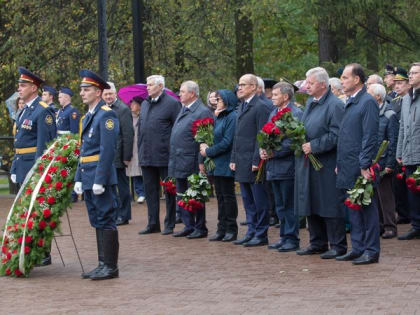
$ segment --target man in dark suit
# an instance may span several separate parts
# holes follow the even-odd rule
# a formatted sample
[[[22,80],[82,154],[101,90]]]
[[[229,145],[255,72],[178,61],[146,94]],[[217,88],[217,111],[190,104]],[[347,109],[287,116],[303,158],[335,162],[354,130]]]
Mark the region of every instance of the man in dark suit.
[[[258,82],[256,76],[252,74],[245,74],[240,78],[239,83],[238,96],[243,102],[238,108],[238,115],[231,159],[230,167],[235,173],[235,180],[239,182],[248,225],[248,230],[245,236],[241,239],[234,241],[234,244],[248,246],[246,247],[268,245],[267,233],[269,224],[269,212],[268,198],[263,183],[255,183],[256,174],[259,168],[260,162],[259,148],[256,138],[257,134],[262,128],[268,119],[271,109],[257,94],[257,90]]]
[[[157,233],[161,231],[159,214],[160,212],[160,180],[165,180],[168,176],[169,146],[170,135],[177,116],[181,108],[181,104],[174,98],[164,92],[165,84],[165,80],[163,76],[159,75],[152,75],[147,78],[147,89],[149,97],[142,102],[138,128],[138,141],[139,163],[142,169],[148,214],[148,223],[147,227],[138,233],[143,234]],[[165,235],[172,234],[175,226],[176,206],[175,196],[165,192],[166,206],[166,216],[164,222],[164,229],[161,234]]]
[[[199,152],[199,143],[194,140],[192,129],[192,125],[194,121],[208,117],[213,117],[213,113],[203,104],[199,98],[199,88],[197,83],[193,81],[184,81],[180,88],[180,99],[183,107],[178,116],[173,127],[170,140],[170,156],[168,168],[169,176],[176,178],[176,183],[177,193],[184,193],[188,187],[188,183],[187,178],[192,174],[200,172],[205,174],[203,159]],[[208,232],[205,220],[205,208],[194,213],[181,208],[181,212],[182,220],[185,225],[184,229],[174,234],[174,237],[186,237],[190,239],[205,238]]]
[[[337,186],[341,191],[341,199],[343,203],[347,195],[347,190],[352,188],[358,176],[362,175],[366,180],[371,178],[370,168],[378,148],[377,144],[379,123],[379,110],[378,105],[371,95],[367,93],[364,83],[366,78],[362,67],[358,64],[349,64],[345,68],[341,77],[344,92],[348,97],[338,136],[337,153]],[[335,258],[340,261],[352,261],[356,265],[377,263],[380,255],[379,222],[377,204],[376,187],[369,206],[364,206],[360,211],[349,209],[349,217],[351,228],[351,234],[352,250],[344,255]]]
[[[128,224],[131,217],[131,197],[128,177],[125,169],[132,157],[134,133],[132,117],[129,107],[120,101],[117,97],[117,92],[115,86],[112,82],[108,82],[110,88],[103,91],[102,97],[107,104],[116,114],[118,118],[120,127],[119,132],[119,136],[117,140],[115,159],[114,163],[117,171],[118,181],[118,185],[119,207],[117,213],[117,225],[124,225]]]

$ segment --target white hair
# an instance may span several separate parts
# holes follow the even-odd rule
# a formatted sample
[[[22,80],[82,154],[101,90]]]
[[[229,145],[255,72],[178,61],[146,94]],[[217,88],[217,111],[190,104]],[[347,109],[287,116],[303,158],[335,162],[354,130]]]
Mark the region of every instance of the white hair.
[[[112,82],[107,82],[110,87],[110,90],[114,91],[115,92],[116,92],[116,88],[114,83]]]
[[[321,83],[324,82],[326,87],[328,88],[329,84],[329,76],[327,72],[324,68],[320,67],[316,67],[311,69],[306,72],[306,77],[314,76],[316,81]]]
[[[376,83],[375,84],[371,84],[369,87],[369,91],[370,89],[374,95],[380,97],[382,103],[385,100],[386,96],[386,90],[384,86],[380,84]]]
[[[329,81],[330,86],[339,91],[340,91],[340,94],[343,90],[343,87],[341,83],[341,80],[339,78],[333,77],[334,78],[330,78]]]
[[[181,84],[181,87],[185,87],[186,88],[188,92],[193,92],[198,98],[199,94],[199,87],[197,83],[193,81],[189,80],[190,81],[186,81]]]
[[[370,79],[375,80],[373,81],[377,84],[383,85],[384,83],[382,77],[377,74],[373,74],[369,76],[368,79],[368,80]]]
[[[147,81],[153,81],[155,85],[159,85],[161,84],[165,89],[165,80],[163,76],[161,75],[152,75],[148,77],[147,76]]]
[[[256,76],[257,82],[258,87],[260,87],[262,91],[262,93],[265,93],[265,84],[262,78],[258,76]]]

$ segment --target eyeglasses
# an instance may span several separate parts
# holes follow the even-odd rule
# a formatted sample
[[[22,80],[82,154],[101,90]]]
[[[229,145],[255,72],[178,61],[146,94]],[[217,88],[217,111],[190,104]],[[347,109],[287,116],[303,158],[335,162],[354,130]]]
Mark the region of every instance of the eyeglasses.
[[[412,71],[408,73],[409,77],[411,75],[415,75],[420,73],[420,71],[415,71],[417,72]]]
[[[256,84],[252,84],[246,83],[248,84],[243,83],[242,84],[238,84],[238,87],[241,88],[242,88],[248,85],[254,85]]]

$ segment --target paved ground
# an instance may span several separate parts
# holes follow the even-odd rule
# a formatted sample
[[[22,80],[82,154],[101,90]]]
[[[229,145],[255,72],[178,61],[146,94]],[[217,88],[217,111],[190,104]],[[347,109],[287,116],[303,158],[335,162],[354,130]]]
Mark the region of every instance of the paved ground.
[[[66,265],[62,267],[56,247],[53,246],[53,265],[34,269],[29,279],[0,278],[0,314],[112,314],[420,314],[420,240],[406,241],[388,240],[382,242],[382,256],[379,264],[364,266],[354,266],[347,262],[325,261],[317,257],[300,257],[293,253],[280,253],[261,248],[248,249],[230,244],[209,242],[205,239],[196,240],[180,239],[158,234],[140,236],[136,233],[146,225],[146,206],[133,204],[133,219],[129,225],[120,228],[120,279],[97,282],[79,279],[81,271],[70,239],[63,237],[58,240]],[[89,270],[96,265],[96,248],[93,229],[89,226],[84,204],[79,201],[70,212],[73,230],[85,268]],[[208,226],[210,234],[216,230],[216,206],[214,198],[208,206]],[[1,198],[0,223],[4,224],[5,217],[12,200],[7,198]],[[272,228],[269,233],[270,241],[277,241],[279,230]],[[308,231],[301,230],[302,247],[308,243]],[[409,226],[399,226],[401,231],[406,231]],[[245,227],[240,227],[240,236],[245,232]],[[240,220],[245,216],[241,207]],[[64,221],[63,232],[68,230]]]

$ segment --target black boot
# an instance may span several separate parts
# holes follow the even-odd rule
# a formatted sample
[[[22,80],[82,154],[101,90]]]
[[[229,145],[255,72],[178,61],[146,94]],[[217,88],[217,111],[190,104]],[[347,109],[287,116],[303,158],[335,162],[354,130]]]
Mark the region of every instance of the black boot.
[[[116,278],[119,276],[118,263],[119,241],[118,243],[118,230],[102,230],[103,236],[102,240],[103,244],[104,254],[104,266],[90,277],[90,279],[95,280],[102,280]]]
[[[88,279],[98,271],[102,269],[104,265],[104,260],[103,241],[102,242],[103,235],[103,230],[97,229],[96,230],[97,247],[98,253],[98,266],[89,272],[85,272],[80,276],[84,279]]]

